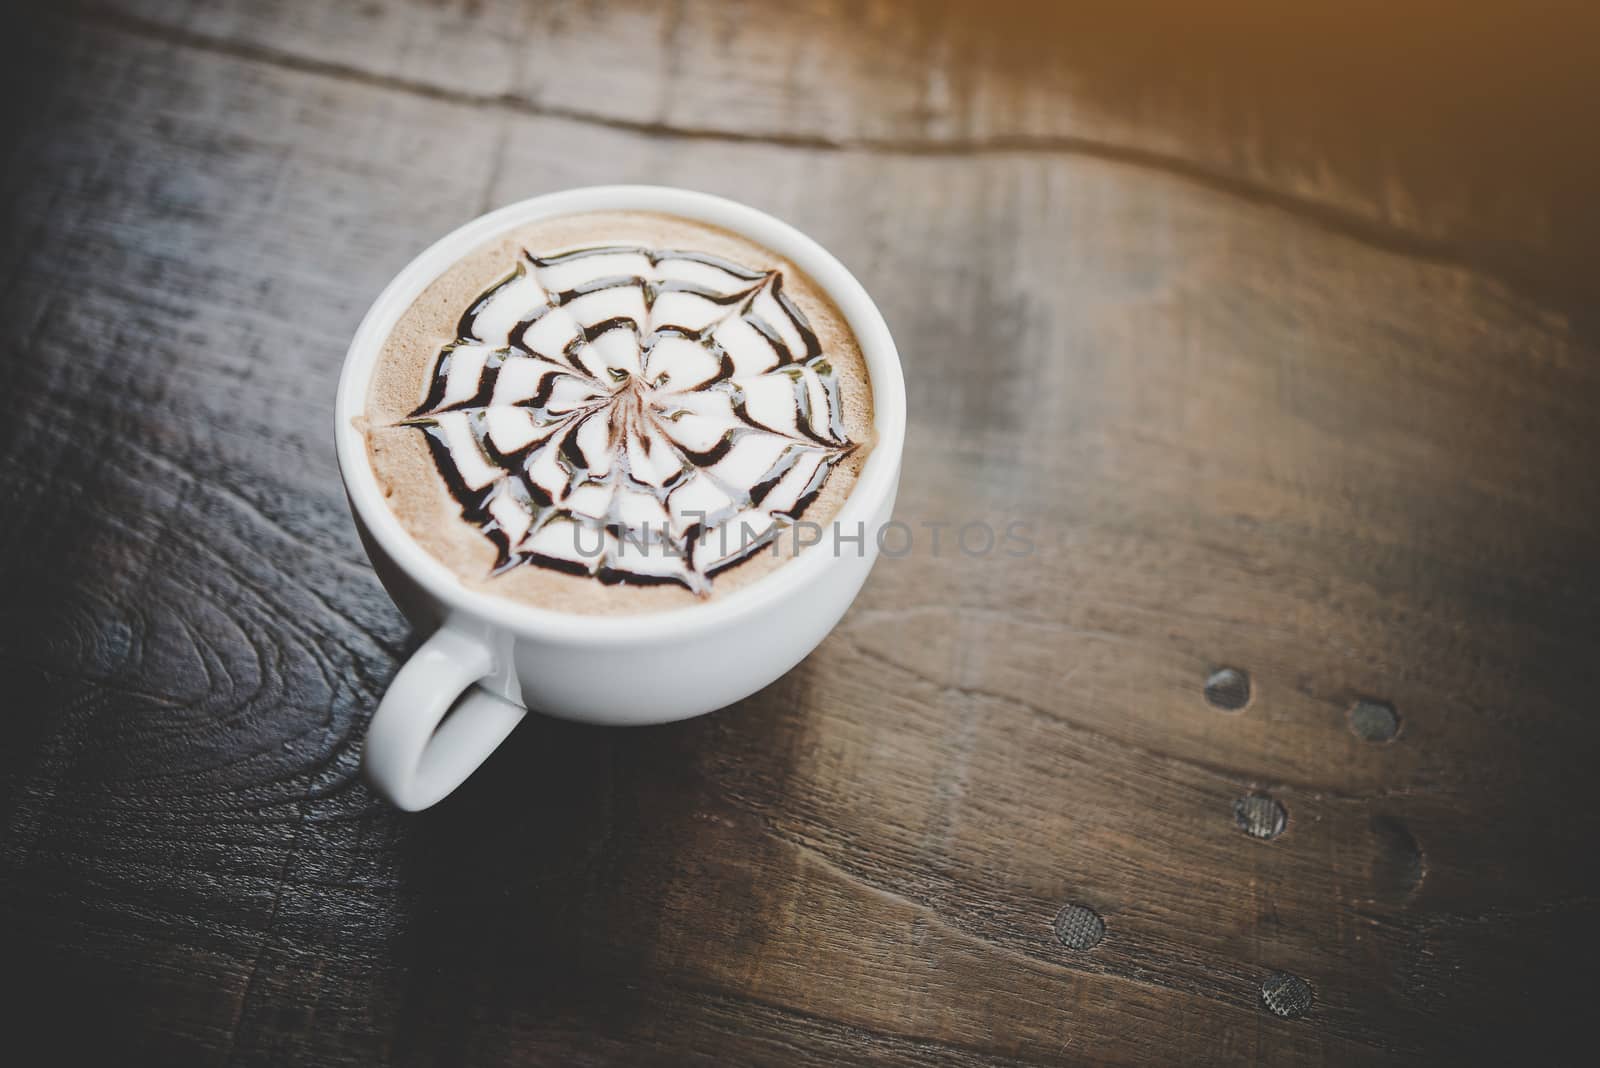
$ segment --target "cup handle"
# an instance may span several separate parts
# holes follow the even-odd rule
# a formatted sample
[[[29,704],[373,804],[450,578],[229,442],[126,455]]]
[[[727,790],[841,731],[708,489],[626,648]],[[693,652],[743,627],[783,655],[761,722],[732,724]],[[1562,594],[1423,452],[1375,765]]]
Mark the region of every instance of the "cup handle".
[[[508,735],[524,716],[527,709],[477,688],[476,683],[493,672],[493,656],[488,646],[447,625],[435,632],[410,658],[391,683],[370,723],[364,747],[363,771],[377,793],[402,810],[417,811],[433,805],[457,788]]]

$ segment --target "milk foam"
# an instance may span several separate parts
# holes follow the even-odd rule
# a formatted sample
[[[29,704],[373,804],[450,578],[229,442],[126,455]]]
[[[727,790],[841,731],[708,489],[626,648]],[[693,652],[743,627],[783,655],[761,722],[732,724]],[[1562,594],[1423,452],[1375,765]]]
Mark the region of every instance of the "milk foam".
[[[510,274],[477,298],[460,318],[455,341],[439,352],[426,401],[402,423],[424,431],[441,475],[463,512],[498,548],[498,570],[529,564],[614,583],[676,583],[705,596],[716,573],[752,557],[807,510],[837,463],[855,448],[844,432],[839,380],[805,317],[784,293],[781,271],[759,271],[704,253],[606,245],[540,258],[526,252]]]

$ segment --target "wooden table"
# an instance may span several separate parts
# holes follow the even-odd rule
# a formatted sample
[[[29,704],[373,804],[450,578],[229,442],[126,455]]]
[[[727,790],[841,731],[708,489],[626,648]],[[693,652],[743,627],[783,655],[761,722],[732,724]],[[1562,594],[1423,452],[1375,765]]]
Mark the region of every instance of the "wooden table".
[[[1589,872],[1596,839],[1600,590],[1600,346],[1594,244],[1591,25],[1492,15],[1276,14],[1280,4],[1143,4],[1121,14],[1044,14],[1020,4],[716,5],[118,1],[42,11],[5,28],[6,224],[0,258],[7,366],[0,440],[7,738],[0,750],[0,958],[11,981],[6,1040],[47,1039],[53,1064],[87,1051],[158,1064],[1368,1064],[1535,1053],[1585,1024],[1600,906]],[[486,208],[561,187],[616,180],[673,183],[731,195],[790,219],[836,251],[880,301],[903,351],[912,414],[898,516],[922,533],[909,557],[883,561],[836,634],[788,677],[732,709],[671,727],[609,731],[532,718],[457,796],[417,817],[391,812],[357,777],[363,725],[416,640],[378,586],[354,537],[331,454],[331,394],[347,338],[381,285],[423,245]],[[1035,553],[968,558],[947,540],[973,519],[1030,524]]]

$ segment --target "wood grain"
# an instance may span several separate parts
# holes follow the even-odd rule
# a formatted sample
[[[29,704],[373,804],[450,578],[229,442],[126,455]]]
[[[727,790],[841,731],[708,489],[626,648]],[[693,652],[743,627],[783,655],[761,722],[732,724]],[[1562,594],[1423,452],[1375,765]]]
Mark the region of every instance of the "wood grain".
[[[489,5],[369,5],[354,14],[224,3],[41,17],[9,76],[29,90],[3,178],[9,217],[0,249],[9,387],[0,402],[2,662],[17,681],[0,768],[0,953],[28,983],[11,1021],[57,1049],[171,1064],[1394,1063],[1537,1049],[1575,1029],[1586,990],[1570,965],[1600,934],[1587,857],[1600,818],[1585,756],[1595,745],[1600,342],[1553,274],[1565,253],[1532,241],[1510,275],[1469,227],[1438,230],[1460,256],[1415,247],[1418,233],[1331,226],[1292,188],[1278,200],[1106,153],[984,139],[937,116],[985,114],[981,88],[963,84],[913,135],[953,139],[937,153],[871,142],[909,136],[874,86],[828,73],[866,45],[841,29],[776,89],[753,68],[793,27],[690,6],[676,19],[586,6],[522,17]],[[613,732],[531,718],[461,793],[416,818],[389,812],[356,778],[362,726],[414,637],[381,593],[351,531],[330,447],[331,395],[344,345],[370,298],[420,247],[488,206],[566,186],[619,179],[678,183],[735,196],[795,222],[835,250],[883,305],[905,359],[912,415],[899,514],[917,533],[911,554],[883,561],[839,630],[786,679],[728,711],[676,726]],[[904,89],[902,62],[958,45],[941,22],[911,41],[886,5],[861,16],[870,32],[906,42],[873,75]],[[581,114],[566,75],[623,45],[643,60]],[[963,556],[954,534],[973,521],[1026,523],[1030,555]],[[1306,978],[1317,1000],[1302,1020],[1268,1015],[1259,984],[1277,970]],[[1255,793],[1278,799],[1289,822],[1271,841],[1239,832],[1233,803]],[[1107,932],[1092,950],[1068,950],[1051,927],[1068,901],[1095,909]],[[1253,699],[1231,715],[1202,699],[1204,679],[1221,665],[1249,671]],[[1401,733],[1383,745],[1356,736],[1347,713],[1363,697],[1393,703]],[[682,103],[718,80],[745,111]],[[714,49],[698,18],[753,34]],[[669,70],[680,35],[703,52]],[[709,137],[684,114],[728,122]]]
[[[1215,0],[1200,7],[1170,0],[1140,0],[1115,7],[1036,0],[806,0],[781,4],[763,0],[575,0],[558,3],[430,0],[306,6],[289,0],[102,0],[90,8],[100,19],[171,40],[506,111],[574,117],[641,132],[949,156],[977,152],[1081,153],[1136,162],[1280,205],[1412,253],[1472,263],[1585,315],[1596,297],[1592,266],[1600,225],[1591,192],[1600,175],[1600,141],[1579,136],[1593,92],[1593,34],[1600,21],[1585,4],[1556,0],[1514,5],[1354,2],[1283,7],[1265,0]]]

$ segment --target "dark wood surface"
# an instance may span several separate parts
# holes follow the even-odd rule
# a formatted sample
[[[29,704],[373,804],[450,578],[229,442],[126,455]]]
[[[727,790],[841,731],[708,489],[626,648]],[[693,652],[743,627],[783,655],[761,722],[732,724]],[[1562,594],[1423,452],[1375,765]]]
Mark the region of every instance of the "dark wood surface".
[[[1600,349],[1594,271],[1592,19],[1556,13],[1317,12],[1292,20],[1266,4],[1140,4],[1113,17],[997,3],[831,5],[116,2],[14,15],[5,35],[6,220],[0,252],[6,387],[0,398],[0,659],[8,682],[0,774],[0,958],[17,992],[6,1000],[6,1038],[160,1064],[1368,1064],[1531,1056],[1585,1024],[1600,911],[1592,876],[1600,744]],[[788,677],[734,708],[673,727],[606,731],[532,717],[457,796],[416,817],[391,812],[357,778],[362,729],[387,682],[416,640],[379,588],[354,539],[331,454],[331,397],[345,343],[369,300],[421,246],[488,207],[565,186],[619,180],[683,184],[737,197],[790,219],[835,250],[875,294],[901,343],[912,411],[898,516],[923,532],[911,556],[882,562],[839,630]],[[971,560],[922,524],[1028,522],[1037,552]],[[1310,1009],[1283,1019],[1263,1006],[1263,983],[1280,972],[1307,984]],[[1226,667],[1249,675],[1242,711],[1207,701],[1207,680]]]

